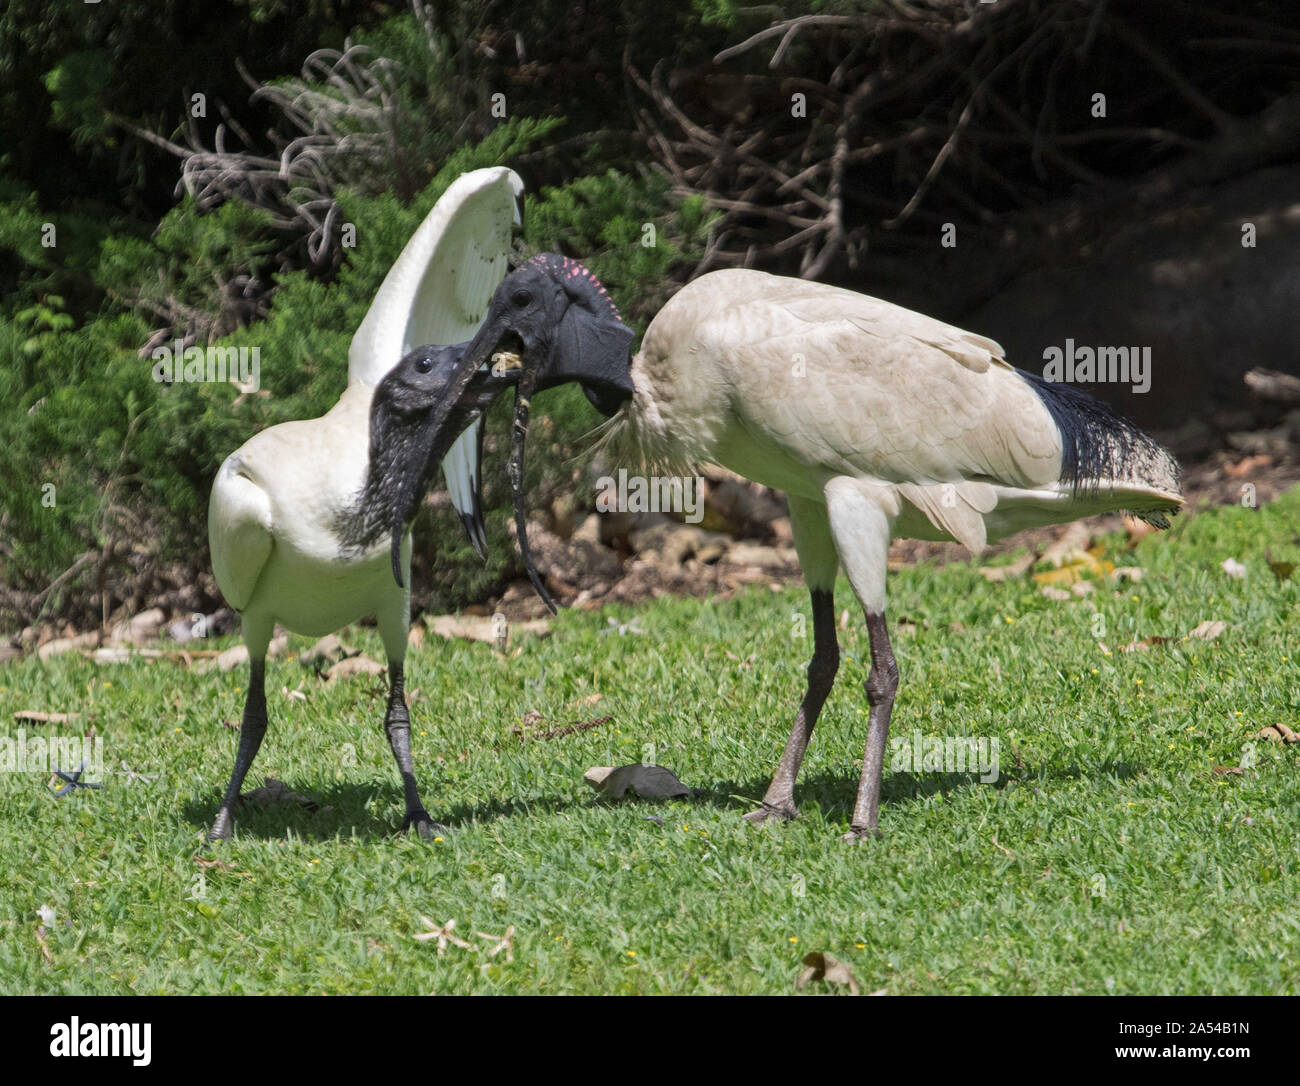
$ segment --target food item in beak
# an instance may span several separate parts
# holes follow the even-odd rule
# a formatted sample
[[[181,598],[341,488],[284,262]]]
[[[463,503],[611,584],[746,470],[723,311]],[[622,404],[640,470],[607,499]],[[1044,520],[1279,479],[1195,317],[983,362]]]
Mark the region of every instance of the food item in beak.
[[[491,372],[497,376],[503,376],[509,371],[523,369],[523,358],[519,354],[508,351],[497,351],[491,355]]]

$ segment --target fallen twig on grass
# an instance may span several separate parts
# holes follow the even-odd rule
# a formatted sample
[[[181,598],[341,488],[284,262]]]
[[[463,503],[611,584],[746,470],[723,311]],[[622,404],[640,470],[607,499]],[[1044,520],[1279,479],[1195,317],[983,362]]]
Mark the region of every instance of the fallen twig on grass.
[[[611,714],[597,719],[572,724],[559,728],[539,733],[530,733],[526,727],[515,726],[510,730],[522,740],[526,739],[549,740],[559,738],[596,727],[609,722],[614,718]]]

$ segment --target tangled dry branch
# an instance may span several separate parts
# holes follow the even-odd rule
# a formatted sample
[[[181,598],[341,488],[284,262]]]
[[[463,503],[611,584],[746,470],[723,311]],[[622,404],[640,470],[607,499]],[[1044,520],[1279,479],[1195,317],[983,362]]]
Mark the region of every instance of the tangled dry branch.
[[[784,18],[717,53],[709,65],[672,71],[661,61],[646,75],[625,56],[625,70],[640,130],[655,160],[682,194],[702,194],[721,214],[713,242],[699,267],[795,264],[803,277],[818,277],[840,257],[854,266],[870,235],[962,214],[986,222],[1004,210],[1031,207],[1081,186],[1100,186],[1182,155],[1238,141],[1265,104],[1253,99],[1243,74],[1248,65],[1280,94],[1300,76],[1300,38],[1278,4],[1276,21],[1266,16],[1270,5],[1256,5],[1250,16],[1175,0],[1136,5],[1117,0],[883,0],[866,10]],[[1177,23],[1177,46],[1166,45],[1144,14]],[[1111,91],[1099,111],[1094,95]]]
[[[301,77],[281,83],[261,84],[240,67],[254,99],[269,103],[280,122],[266,135],[274,150],[263,153],[225,110],[211,148],[205,147],[192,119],[186,129],[184,145],[142,130],[136,134],[180,157],[182,164],[176,193],[189,192],[205,212],[234,199],[268,211],[274,227],[290,236],[292,245],[304,245],[309,264],[319,270],[336,262],[341,211],[335,194],[344,185],[372,191],[391,189],[408,199],[416,189],[416,169],[405,134],[412,126],[398,89],[397,64],[365,47],[348,42],[343,50],[319,49],[304,61]],[[228,146],[232,135],[244,146],[238,149]]]

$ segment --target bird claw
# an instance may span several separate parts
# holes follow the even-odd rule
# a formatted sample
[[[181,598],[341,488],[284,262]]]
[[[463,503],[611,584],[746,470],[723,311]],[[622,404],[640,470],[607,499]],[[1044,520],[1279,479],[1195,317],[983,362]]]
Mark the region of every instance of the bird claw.
[[[841,836],[840,840],[847,843],[857,843],[869,840],[881,839],[883,835],[880,829],[876,827],[851,827],[849,832]]]
[[[206,838],[207,844],[229,839],[232,834],[232,819],[228,810],[223,807],[219,812]]]
[[[448,828],[432,819],[432,817],[423,808],[408,812],[401,829],[402,834],[414,829],[420,837],[426,840],[441,836],[448,836],[451,832]]]
[[[800,815],[793,802],[781,804],[771,804],[764,802],[759,808],[743,816],[743,819],[753,825],[761,825],[773,820],[790,821],[797,819]]]

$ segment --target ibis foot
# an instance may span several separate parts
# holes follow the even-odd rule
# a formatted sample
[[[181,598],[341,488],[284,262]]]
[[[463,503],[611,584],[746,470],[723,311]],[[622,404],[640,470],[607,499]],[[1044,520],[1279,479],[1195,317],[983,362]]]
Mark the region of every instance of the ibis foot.
[[[863,841],[881,839],[883,835],[878,827],[851,827],[849,832],[841,836],[840,840],[847,843],[858,843]]]
[[[228,808],[223,807],[219,812],[206,838],[206,842],[210,844],[218,841],[227,840],[232,836],[232,818]]]
[[[792,801],[774,804],[764,801],[759,808],[743,816],[744,820],[753,825],[760,825],[775,820],[788,822],[800,818],[800,813]]]
[[[427,840],[439,836],[448,836],[451,831],[445,826],[433,820],[426,810],[420,808],[408,812],[401,829],[402,834],[414,829],[420,837]]]

